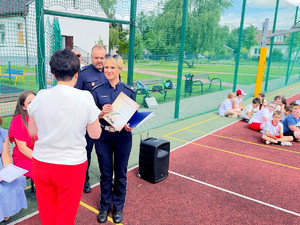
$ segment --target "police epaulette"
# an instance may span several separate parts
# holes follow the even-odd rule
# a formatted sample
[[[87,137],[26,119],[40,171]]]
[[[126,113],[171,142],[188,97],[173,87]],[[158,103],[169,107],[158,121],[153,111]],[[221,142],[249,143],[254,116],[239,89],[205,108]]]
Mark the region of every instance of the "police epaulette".
[[[135,88],[134,87],[127,84],[124,84],[124,86],[134,92],[135,92]]]
[[[92,90],[93,91],[101,85],[97,85],[93,87]]]

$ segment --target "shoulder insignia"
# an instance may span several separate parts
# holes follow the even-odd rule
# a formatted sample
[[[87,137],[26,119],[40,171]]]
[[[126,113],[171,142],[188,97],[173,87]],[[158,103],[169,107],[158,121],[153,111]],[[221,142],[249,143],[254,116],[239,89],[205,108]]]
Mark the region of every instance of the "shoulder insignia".
[[[89,68],[90,66],[91,65],[87,65],[83,66],[80,70],[81,71],[83,71]]]
[[[135,88],[134,87],[124,83],[124,87],[127,87],[125,88],[132,90],[130,91],[135,92]]]

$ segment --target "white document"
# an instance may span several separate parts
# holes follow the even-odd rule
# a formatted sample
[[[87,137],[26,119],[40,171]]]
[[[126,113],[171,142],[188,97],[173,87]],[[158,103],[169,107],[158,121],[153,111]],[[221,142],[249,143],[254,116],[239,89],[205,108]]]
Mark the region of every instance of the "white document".
[[[104,119],[110,124],[118,131],[121,131],[125,125],[135,112],[136,112],[140,105],[133,100],[125,94],[122,91],[118,96],[112,104],[113,108],[113,112],[104,115],[103,118]]]
[[[0,170],[0,179],[1,179],[9,183],[21,176],[28,172],[29,171],[22,168],[18,167],[12,164],[10,164],[4,168]]]

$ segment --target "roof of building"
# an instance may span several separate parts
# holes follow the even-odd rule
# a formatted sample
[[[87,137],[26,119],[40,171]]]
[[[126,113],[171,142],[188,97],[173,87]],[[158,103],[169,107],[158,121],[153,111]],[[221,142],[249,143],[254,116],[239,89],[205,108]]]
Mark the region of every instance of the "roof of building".
[[[26,16],[29,10],[29,5],[34,1],[32,0],[2,0],[0,6],[0,16]]]
[[[261,38],[262,30],[257,30],[256,32],[256,36],[255,38],[258,43],[259,43]],[[286,43],[283,41],[276,41],[276,38],[274,41],[274,44],[281,45]],[[283,40],[289,36],[289,34],[285,34],[281,35],[279,35],[284,37]],[[270,44],[271,43],[271,39],[269,37],[267,40],[267,44]],[[281,32],[285,30],[275,30],[275,33]],[[272,30],[268,30],[267,34],[268,33],[269,34],[273,33]]]

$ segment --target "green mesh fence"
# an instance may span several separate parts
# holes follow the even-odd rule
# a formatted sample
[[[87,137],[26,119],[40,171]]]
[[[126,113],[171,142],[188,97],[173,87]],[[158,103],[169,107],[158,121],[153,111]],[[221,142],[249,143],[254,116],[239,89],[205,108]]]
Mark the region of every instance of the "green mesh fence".
[[[27,4],[31,1],[10,1],[7,0],[1,1],[0,8],[0,83],[1,104],[0,111],[1,115],[4,119],[3,127],[8,128],[9,124],[11,120],[11,116],[14,112],[16,103],[19,93],[25,90],[30,90],[37,91],[38,87],[36,77],[37,56],[36,55],[36,23],[34,1],[32,6]]]
[[[136,13],[131,15],[135,28],[135,35],[134,58],[130,58],[129,47],[131,3],[135,1],[121,0],[48,0],[39,2],[28,0],[3,0],[0,6],[0,68],[1,114],[4,118],[4,127],[8,127],[19,93],[24,90],[32,90],[37,91],[42,88],[49,88],[55,84],[50,73],[49,60],[55,50],[69,46],[81,50],[84,64],[91,64],[90,57],[91,48],[95,43],[100,43],[106,46],[109,52],[117,51],[125,60],[125,68],[121,75],[125,83],[130,73],[127,69],[128,61],[134,60],[133,82],[136,88],[137,81],[143,81],[150,89],[149,94],[138,92],[137,99],[138,103],[143,104],[144,98],[148,95],[156,98],[158,104],[172,102],[171,107],[174,108],[174,100],[179,92],[181,101],[187,99],[198,96],[205,96],[203,105],[208,105],[205,110],[215,109],[222,99],[226,97],[229,91],[241,88],[249,93],[248,97],[252,96],[254,92],[259,55],[259,45],[261,36],[262,24],[265,18],[270,18],[268,30],[272,31],[273,26],[276,32],[290,29],[297,20],[296,13],[296,8],[283,1],[275,1],[270,5],[261,5],[253,0],[246,4],[244,13],[242,6],[245,1],[217,0],[206,1],[196,0],[189,0],[188,4],[183,62],[180,66],[179,62],[180,44],[183,40],[181,36],[183,0],[168,0],[160,1],[136,0]],[[275,37],[273,44],[269,38],[267,42],[268,54],[264,74],[264,81],[260,91],[265,92],[274,90],[299,80],[299,39],[300,34],[296,32]],[[181,86],[178,86],[177,75],[182,70]],[[241,17],[244,19],[242,36],[240,38]],[[42,3],[44,12],[40,14],[38,5]],[[182,116],[189,116],[194,113],[190,113]],[[59,12],[56,16],[52,11]]]

